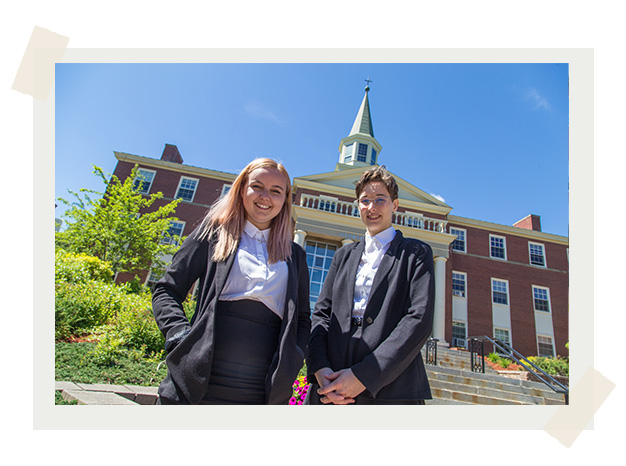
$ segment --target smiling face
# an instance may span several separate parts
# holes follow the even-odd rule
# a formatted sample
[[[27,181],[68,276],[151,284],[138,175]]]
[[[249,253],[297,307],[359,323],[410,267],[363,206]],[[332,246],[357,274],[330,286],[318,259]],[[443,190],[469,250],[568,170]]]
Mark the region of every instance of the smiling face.
[[[270,227],[271,222],[281,211],[285,202],[286,192],[286,180],[282,173],[276,168],[258,168],[250,172],[247,182],[242,186],[241,193],[242,200],[247,220],[248,220],[260,230],[264,230]]]
[[[392,223],[393,213],[398,209],[398,199],[392,200],[388,191],[384,183],[379,181],[368,182],[364,187],[359,197],[359,210],[361,218],[369,234],[373,236],[391,227]],[[369,200],[369,205],[363,205],[363,199],[367,204]],[[382,201],[373,202],[378,199]],[[376,205],[377,203],[384,205]]]

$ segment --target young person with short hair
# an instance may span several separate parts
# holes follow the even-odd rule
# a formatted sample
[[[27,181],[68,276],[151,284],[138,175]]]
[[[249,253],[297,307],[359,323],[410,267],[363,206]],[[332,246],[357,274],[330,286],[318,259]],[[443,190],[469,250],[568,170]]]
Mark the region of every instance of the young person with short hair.
[[[367,230],[363,241],[352,243],[340,248],[334,257],[313,312],[311,334],[307,359],[308,380],[314,382],[308,393],[306,404],[425,404],[424,400],[432,398],[426,372],[420,351],[431,335],[434,310],[434,268],[432,251],[429,245],[419,240],[405,237],[392,227],[393,214],[398,208],[398,187],[394,177],[383,167],[371,168],[363,173],[355,188],[361,219]]]

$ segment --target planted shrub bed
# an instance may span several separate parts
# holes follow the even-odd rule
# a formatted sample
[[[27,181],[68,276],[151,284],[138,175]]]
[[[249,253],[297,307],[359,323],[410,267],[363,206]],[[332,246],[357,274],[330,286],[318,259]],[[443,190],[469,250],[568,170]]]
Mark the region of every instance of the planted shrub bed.
[[[151,295],[149,290],[136,284],[114,284],[108,264],[94,257],[57,250],[55,260],[56,265],[55,282],[55,380],[79,383],[100,383],[157,386],[168,373],[165,362],[164,339],[155,322],[151,308]],[[293,397],[289,404],[302,404],[307,388],[304,367],[293,385]],[[189,298],[184,304],[185,313],[189,319],[195,310],[195,299]],[[57,396],[56,404],[63,404]]]

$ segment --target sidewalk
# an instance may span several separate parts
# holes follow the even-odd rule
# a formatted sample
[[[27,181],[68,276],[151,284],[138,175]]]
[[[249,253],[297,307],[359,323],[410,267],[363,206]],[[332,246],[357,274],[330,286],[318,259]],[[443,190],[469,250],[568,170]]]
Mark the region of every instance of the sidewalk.
[[[129,385],[89,384],[55,381],[55,391],[60,392],[63,398],[68,401],[76,400],[79,405],[155,405],[158,398],[158,387],[152,387]]]

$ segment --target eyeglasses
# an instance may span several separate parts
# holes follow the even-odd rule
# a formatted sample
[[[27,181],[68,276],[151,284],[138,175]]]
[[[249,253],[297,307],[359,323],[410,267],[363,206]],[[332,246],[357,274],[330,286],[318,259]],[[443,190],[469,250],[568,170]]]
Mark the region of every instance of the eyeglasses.
[[[391,198],[389,197],[378,197],[373,200],[365,198],[359,199],[358,200],[359,204],[364,207],[369,207],[372,203],[377,207],[384,207]]]

